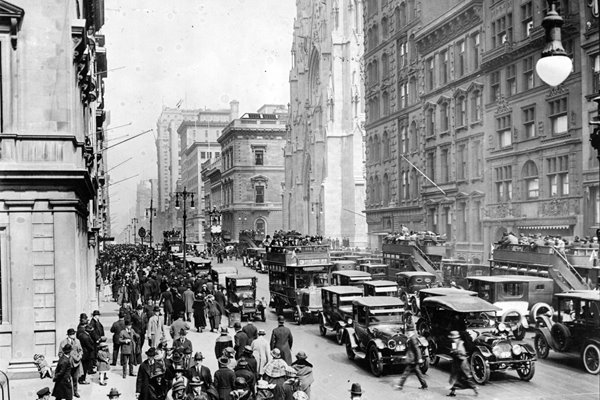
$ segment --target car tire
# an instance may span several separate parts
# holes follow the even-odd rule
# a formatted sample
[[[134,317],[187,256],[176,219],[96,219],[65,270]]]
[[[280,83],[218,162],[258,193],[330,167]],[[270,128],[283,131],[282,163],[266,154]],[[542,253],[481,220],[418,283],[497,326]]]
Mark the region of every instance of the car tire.
[[[343,342],[344,331],[341,327],[337,327],[339,328],[336,331],[336,343],[339,345],[343,345],[344,341]]]
[[[425,336],[425,332],[429,331],[428,330],[428,325],[426,321],[422,318],[420,318],[416,325],[417,333],[422,336]]]
[[[546,303],[543,302],[537,303],[531,308],[529,315],[529,320],[533,322],[534,324],[537,320],[537,316],[541,314],[545,314],[549,312],[550,312],[551,316],[554,312],[554,311],[552,307]]]
[[[322,324],[320,324],[319,327],[320,335],[324,337],[326,336],[327,332],[327,331],[326,327]]]
[[[473,379],[477,384],[482,385],[488,381],[490,377],[490,369],[483,355],[478,351],[477,351],[472,354],[470,361]]]
[[[356,356],[353,348],[352,347],[351,341],[350,338],[347,338],[345,343],[346,351],[347,356],[349,360],[353,361],[354,360]]]
[[[544,335],[540,333],[537,333],[534,339],[534,344],[537,355],[540,359],[544,359],[548,357],[550,348],[549,344]]]
[[[533,377],[535,374],[535,361],[530,361],[526,364],[524,364],[522,368],[517,369],[517,373],[518,373],[520,379],[524,381],[530,381]],[[524,360],[527,356],[523,354],[522,353],[522,357]]]
[[[526,330],[522,323],[521,324],[522,315],[520,312],[514,309],[511,309],[504,313],[501,318],[501,322],[511,327],[511,330],[516,340],[523,340],[526,334]],[[517,322],[513,325],[505,322],[508,316],[512,317],[516,314],[517,318]]]
[[[302,325],[303,314],[299,306],[296,306],[295,310],[294,311],[294,321],[295,321],[297,325]]]
[[[588,373],[596,375],[600,373],[600,348],[597,344],[593,343],[588,343],[584,348],[582,352],[582,360],[585,368]]]
[[[555,346],[557,350],[563,352],[567,351],[570,343],[571,334],[568,327],[561,323],[556,323],[552,325],[551,330],[552,339],[554,340]]]
[[[433,339],[429,338],[428,337],[429,349],[429,354],[430,364],[431,366],[435,366],[439,363],[440,359],[436,354],[437,350],[437,346]]]
[[[423,374],[426,374],[430,366],[430,359],[429,357],[425,357],[424,362],[418,366]]]
[[[400,300],[405,304],[405,308],[407,304],[408,306],[408,296],[406,292],[402,292],[400,295]]]
[[[368,355],[368,361],[372,374],[376,377],[380,377],[383,373],[383,362],[379,354],[379,351],[375,345],[369,346]]]

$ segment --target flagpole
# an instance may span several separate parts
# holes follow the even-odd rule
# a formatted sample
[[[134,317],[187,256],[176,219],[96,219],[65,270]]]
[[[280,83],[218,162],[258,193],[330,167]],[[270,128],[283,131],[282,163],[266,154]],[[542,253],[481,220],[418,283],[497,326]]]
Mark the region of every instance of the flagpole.
[[[414,168],[426,179],[432,184],[442,193],[446,196],[446,192],[441,188],[432,180],[424,173],[409,160],[403,155],[401,154],[400,156]]]

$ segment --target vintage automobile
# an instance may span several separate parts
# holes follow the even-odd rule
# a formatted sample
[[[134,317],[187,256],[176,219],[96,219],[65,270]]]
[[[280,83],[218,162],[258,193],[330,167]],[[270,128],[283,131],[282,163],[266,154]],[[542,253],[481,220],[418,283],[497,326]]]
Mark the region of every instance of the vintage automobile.
[[[437,296],[477,296],[476,292],[456,288],[438,287],[433,288],[421,289],[418,296],[412,298],[409,307],[415,316],[420,316],[420,305],[425,298]],[[427,327],[426,318],[419,318],[416,325],[418,333],[422,334]]]
[[[389,267],[387,264],[375,263],[360,263],[358,269],[361,271],[367,272],[371,274],[373,280],[384,280],[388,279],[388,273]]]
[[[402,301],[394,297],[374,296],[376,297],[364,297],[354,300],[352,312],[352,324],[348,324],[344,330],[344,340],[347,355],[350,360],[357,358],[367,358],[372,374],[378,377],[382,375],[386,366],[396,365],[404,363],[406,357],[408,336],[406,330],[407,325]],[[421,371],[425,373],[429,367],[430,361],[427,342],[424,337],[418,336],[421,351],[424,362],[421,366]]]
[[[211,264],[211,259],[206,259],[199,257],[190,257],[186,262],[188,263],[189,267],[191,267],[197,277],[204,278],[208,278],[210,274]]]
[[[326,336],[328,332],[335,332],[336,336],[336,340],[339,345],[343,344],[343,337],[344,329],[348,324],[352,322],[352,302],[356,299],[362,296],[362,290],[354,286],[329,286],[321,289],[322,303],[322,310],[319,314],[319,331],[322,336]]]
[[[462,260],[448,259],[442,259],[441,269],[443,277],[443,282],[444,286],[455,286],[459,288],[467,288],[468,284],[467,277],[480,276],[491,276],[489,264],[482,264],[470,263]]]
[[[396,278],[399,288],[399,297],[407,304],[411,302],[413,297],[417,296],[419,291],[426,288],[437,286],[436,279],[437,277],[432,273],[420,271],[405,271],[396,273]]]
[[[498,314],[503,322],[510,326],[516,339],[521,340],[525,337],[526,331],[529,327],[529,322],[535,323],[537,315],[553,311],[551,306],[555,283],[553,279],[523,275],[499,275],[495,276],[483,276],[467,277],[469,288],[478,293],[479,297],[495,305],[501,309]]]
[[[265,306],[261,301],[256,298],[256,286],[257,278],[252,276],[234,275],[225,277],[227,298],[227,308],[229,312],[236,312],[240,314],[241,319],[246,318],[253,321],[258,315],[262,321],[266,321],[265,310]]]
[[[362,287],[363,282],[373,280],[370,274],[362,271],[350,270],[346,270],[344,271],[336,271],[331,273],[331,284],[334,285],[349,286],[353,286]]]
[[[502,323],[496,323],[495,314],[501,309],[477,296],[431,296],[423,299],[421,306],[422,318],[427,324],[425,329],[430,351],[431,358],[434,365],[441,359],[451,360],[451,349],[452,343],[448,336],[451,331],[458,331],[465,344],[465,348],[468,354],[474,381],[479,384],[485,384],[489,379],[492,371],[515,370],[521,380],[528,381],[532,379],[535,373],[535,350],[528,344],[519,344],[511,342],[507,326]]]
[[[226,283],[226,276],[233,276],[238,275],[238,271],[236,267],[231,266],[217,265],[212,265],[210,271],[210,276],[212,281],[215,285],[220,285],[225,287]]]
[[[330,261],[332,265],[331,269],[332,273],[334,271],[355,270],[359,269],[355,261],[339,259],[339,260]]]
[[[593,290],[559,293],[554,296],[558,303],[556,319],[554,323],[549,315],[538,315],[534,343],[538,357],[544,359],[548,357],[550,348],[558,352],[579,353],[586,371],[591,374],[600,374],[600,292]]]
[[[295,322],[299,325],[308,322],[313,322],[317,320],[322,309],[321,292],[321,288],[314,286],[299,288],[296,293],[296,304],[293,317]]]
[[[398,286],[396,282],[387,280],[375,280],[371,281],[367,281],[363,282],[363,296],[383,296],[398,297]]]

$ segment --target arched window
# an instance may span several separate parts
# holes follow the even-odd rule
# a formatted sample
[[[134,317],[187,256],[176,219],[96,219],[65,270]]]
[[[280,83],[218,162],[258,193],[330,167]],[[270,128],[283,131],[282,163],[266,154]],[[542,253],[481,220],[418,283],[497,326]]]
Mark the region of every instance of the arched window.
[[[389,75],[389,58],[387,53],[384,53],[382,56],[381,60],[382,64],[382,74],[383,78],[387,78]]]
[[[381,33],[382,35],[382,39],[385,40],[389,37],[389,31],[388,20],[385,16],[381,21],[381,27],[382,31]]]
[[[461,127],[466,126],[467,122],[466,115],[466,99],[464,95],[461,95],[456,98],[456,104],[455,115],[456,125],[457,127]]]
[[[408,200],[410,195],[410,186],[408,177],[408,173],[407,171],[403,171],[401,176],[402,182],[403,193],[402,194],[403,199]]]
[[[372,163],[373,162],[375,161],[374,156],[373,138],[371,136],[368,140],[368,153],[369,151],[368,157],[368,161]]]
[[[379,32],[379,26],[375,24],[372,28],[373,28],[373,48],[377,46],[379,43],[379,37],[380,39]]]
[[[386,130],[383,135],[383,159],[386,160],[390,158],[390,138]]]
[[[417,100],[417,82],[416,78],[412,77],[411,77],[409,81],[409,87],[408,94],[409,104],[414,104]]]
[[[414,19],[416,14],[415,4],[415,0],[408,0],[407,13],[407,18],[410,20]]]
[[[413,168],[411,171],[411,180],[410,178],[412,190],[411,198],[415,199],[418,198],[419,192],[418,178],[416,169]]]
[[[255,221],[255,230],[259,236],[264,236],[266,232],[266,223],[264,219],[260,218]]]
[[[381,202],[381,189],[380,180],[378,176],[376,176],[374,180],[375,194],[375,202],[378,204],[382,203]]]
[[[429,107],[426,111],[426,132],[427,136],[434,136],[435,132],[435,120],[434,109],[433,107]]]
[[[389,95],[387,91],[385,93],[384,91],[382,95],[383,107],[383,116],[388,116],[390,113],[390,106]]]
[[[401,27],[405,26],[407,22],[406,5],[404,2],[400,5],[399,12],[399,24]]]
[[[375,191],[374,182],[372,177],[370,177],[369,180],[369,185],[368,189],[369,199],[368,199],[370,204],[376,203],[375,202]]]
[[[412,122],[410,126],[410,138],[411,150],[415,151],[418,150],[418,137],[416,123],[417,122],[413,121]]]
[[[389,178],[386,172],[383,177],[382,185],[383,193],[383,197],[382,202],[383,200],[383,206],[387,206],[389,205],[390,197],[390,187]]]
[[[535,199],[539,198],[539,179],[538,170],[536,165],[533,161],[529,160],[524,165],[522,171],[522,176],[524,183],[524,188],[525,194],[527,199]]]
[[[372,64],[373,64],[373,82],[371,83],[375,83],[379,82],[379,72],[378,61],[375,59]]]
[[[404,154],[408,152],[409,146],[408,139],[406,131],[406,127],[407,126],[403,125],[400,128],[400,137],[401,143],[400,154]]]
[[[409,37],[408,46],[409,59],[411,62],[416,60],[417,54],[417,52],[415,46],[415,42],[414,35],[413,35]]]
[[[401,15],[400,7],[396,7],[394,11],[394,17],[395,31],[396,33],[400,30],[401,26],[401,18],[400,13]]]

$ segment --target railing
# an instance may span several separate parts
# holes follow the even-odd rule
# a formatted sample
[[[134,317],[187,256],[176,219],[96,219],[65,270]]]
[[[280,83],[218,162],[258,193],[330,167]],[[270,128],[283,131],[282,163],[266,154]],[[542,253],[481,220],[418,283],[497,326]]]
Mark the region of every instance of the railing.
[[[567,278],[564,273],[561,272],[562,277],[564,278],[572,289],[583,289],[581,288],[589,289],[589,285],[586,284],[583,278],[569,262],[564,255],[559,252],[555,250],[554,252],[563,263],[563,266],[566,267],[567,271],[571,273],[577,280],[580,287],[575,287],[574,282]]]
[[[419,255],[423,258],[427,265],[422,267],[427,271],[425,272],[427,272],[435,274],[441,282],[443,279],[443,277],[441,272],[435,268],[435,263],[417,246],[413,246],[417,253]]]

